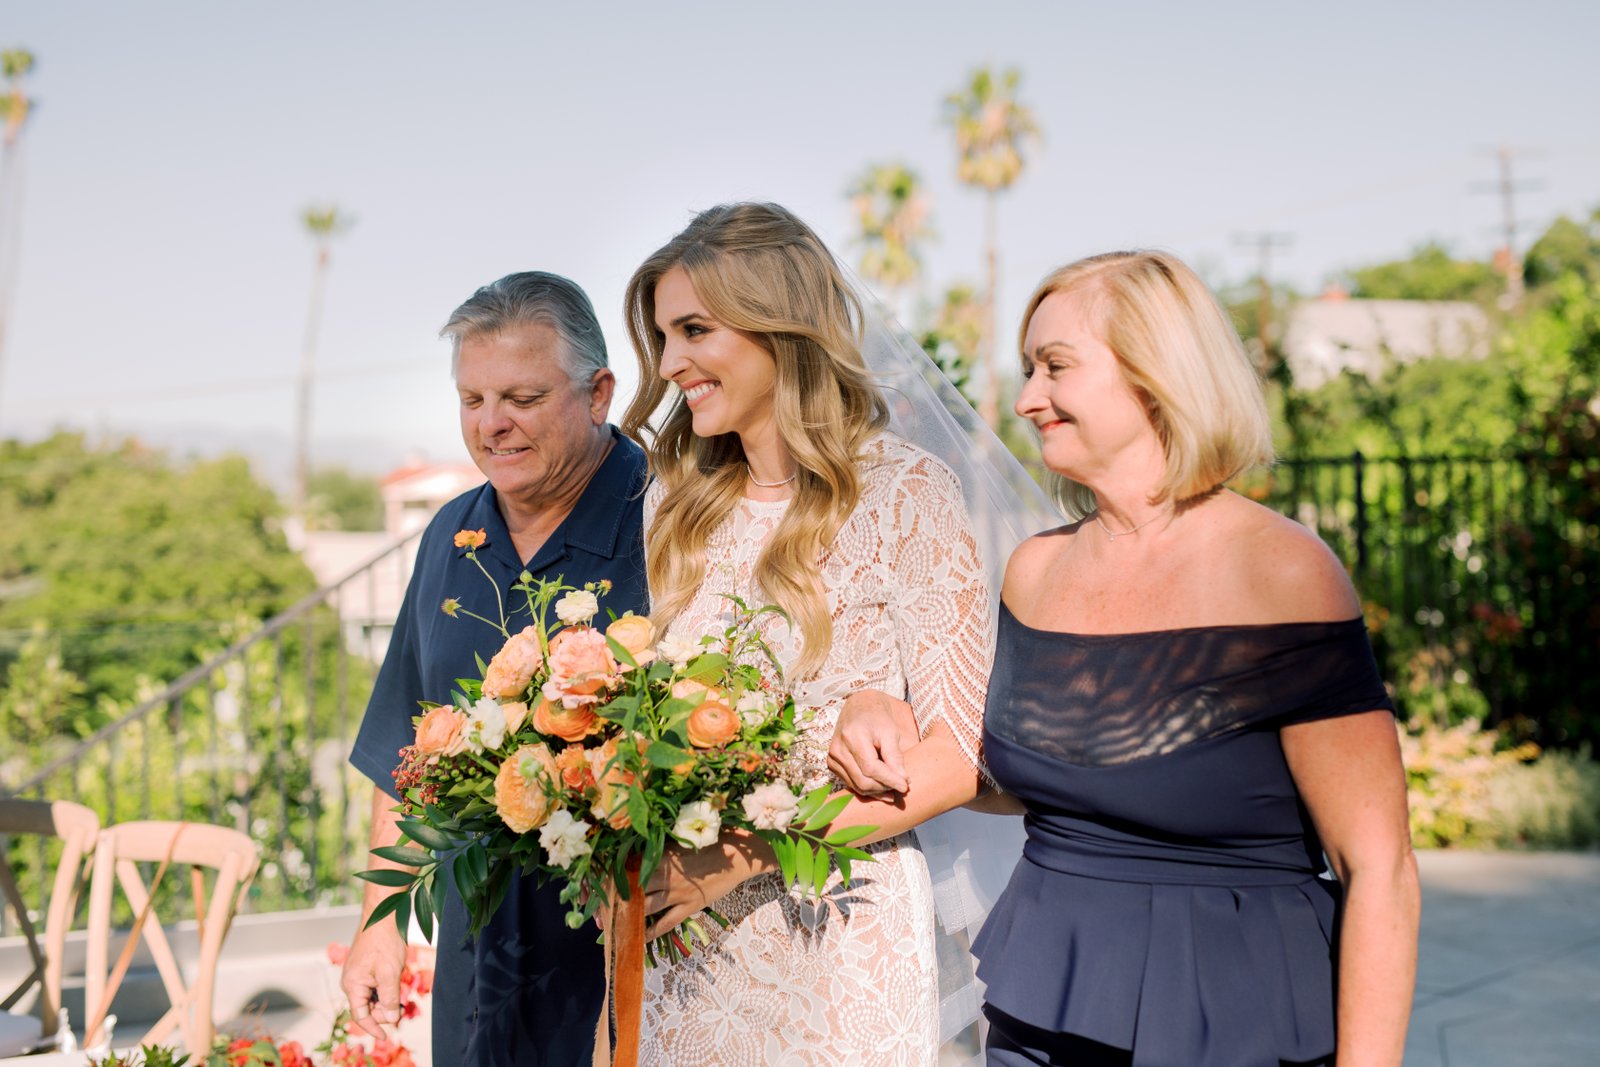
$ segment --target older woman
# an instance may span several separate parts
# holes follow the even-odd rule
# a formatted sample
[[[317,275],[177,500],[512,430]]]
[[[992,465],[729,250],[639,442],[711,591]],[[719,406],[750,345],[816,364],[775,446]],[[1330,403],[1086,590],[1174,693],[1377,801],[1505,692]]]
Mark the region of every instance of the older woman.
[[[1009,562],[985,718],[984,756],[995,781],[1027,818],[1026,852],[976,944],[991,1025],[989,1063],[1273,1066],[1309,1063],[1400,1063],[1414,975],[1418,895],[1393,712],[1377,673],[1356,597],[1340,564],[1311,531],[1221,487],[1225,481],[1271,459],[1269,425],[1258,382],[1224,311],[1189,269],[1169,255],[1142,252],[1099,255],[1051,273],[1029,301],[1021,342],[1026,383],[1015,410],[1039,429],[1044,463],[1065,481],[1061,500],[1078,521],[1027,540]]]

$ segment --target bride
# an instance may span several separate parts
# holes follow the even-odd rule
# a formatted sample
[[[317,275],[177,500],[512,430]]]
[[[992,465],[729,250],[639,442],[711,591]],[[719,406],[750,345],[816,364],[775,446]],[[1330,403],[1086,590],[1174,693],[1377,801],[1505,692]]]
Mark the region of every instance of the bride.
[[[854,800],[833,826],[872,824],[874,863],[857,866],[853,882],[841,887],[837,870],[821,902],[796,899],[782,885],[775,857],[760,839],[732,832],[699,852],[671,848],[646,897],[657,933],[712,905],[731,922],[703,949],[647,974],[639,1059],[650,1064],[932,1064],[939,1053],[939,1004],[935,909],[928,868],[911,828],[979,793],[981,717],[994,640],[991,597],[961,485],[945,463],[887,431],[888,409],[861,355],[861,305],[830,252],[802,221],[775,204],[742,203],[709,209],[635,271],[625,298],[630,334],[641,364],[641,386],[623,428],[648,449],[655,479],[645,500],[646,547],[654,618],[675,639],[720,631],[728,622],[727,593],[784,608],[790,622],[769,614],[765,633],[800,707],[814,710],[793,750],[791,774],[809,788],[829,781],[828,744],[842,708],[910,713],[922,740],[903,755],[908,788],[893,801]],[[646,425],[673,386],[673,402],[658,432]]]

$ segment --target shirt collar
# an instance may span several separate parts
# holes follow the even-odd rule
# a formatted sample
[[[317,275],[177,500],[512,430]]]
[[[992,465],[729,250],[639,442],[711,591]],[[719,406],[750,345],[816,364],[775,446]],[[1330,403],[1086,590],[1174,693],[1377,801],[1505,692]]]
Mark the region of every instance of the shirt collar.
[[[606,559],[615,558],[630,506],[643,490],[646,468],[644,453],[638,445],[622,435],[614,425],[609,427],[615,442],[568,515],[529,561],[519,560],[499,508],[494,489],[486,482],[473,512],[475,522],[490,532],[488,549],[514,568],[541,570],[572,548]]]

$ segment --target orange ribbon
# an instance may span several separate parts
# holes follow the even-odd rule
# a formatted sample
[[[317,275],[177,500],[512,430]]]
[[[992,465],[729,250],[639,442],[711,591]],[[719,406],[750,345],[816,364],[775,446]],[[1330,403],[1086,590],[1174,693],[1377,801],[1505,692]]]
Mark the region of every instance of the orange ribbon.
[[[613,898],[606,923],[606,961],[608,1004],[603,1005],[597,1033],[595,1063],[604,1067],[637,1067],[642,1015],[642,1004],[645,962],[645,903],[639,878],[640,859],[636,856],[630,858],[627,865],[629,892],[627,900]],[[610,1023],[615,1020],[615,1046],[610,1042]]]

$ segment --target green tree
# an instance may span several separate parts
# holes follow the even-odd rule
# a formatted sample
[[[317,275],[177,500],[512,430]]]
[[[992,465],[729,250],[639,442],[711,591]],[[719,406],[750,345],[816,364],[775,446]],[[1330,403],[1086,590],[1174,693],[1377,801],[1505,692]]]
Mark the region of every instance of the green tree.
[[[977,405],[971,393],[971,374],[982,341],[984,307],[973,285],[965,283],[957,283],[947,288],[939,304],[933,311],[930,323],[920,334],[918,340],[931,359],[976,409]]]
[[[1430,300],[1436,301],[1461,300],[1490,304],[1503,288],[1503,280],[1489,263],[1454,258],[1445,246],[1437,242],[1428,242],[1416,248],[1410,257],[1352,270],[1350,276],[1352,297],[1366,299]]]
[[[865,278],[882,286],[889,293],[891,306],[899,293],[917,281],[922,265],[921,244],[933,235],[928,222],[928,200],[921,190],[919,177],[912,169],[900,164],[880,164],[868,166],[847,190],[860,230],[855,242],[862,249],[859,267]]]
[[[998,364],[995,349],[995,305],[998,282],[997,200],[1000,194],[1015,184],[1025,166],[1024,148],[1038,140],[1039,128],[1031,110],[1016,99],[1021,76],[1014,68],[997,77],[986,68],[975,71],[965,87],[947,97],[945,107],[946,121],[953,128],[958,157],[957,174],[960,181],[983,191],[985,206],[986,287],[983,299],[984,330],[977,356],[980,390],[979,414],[994,428],[1000,425]]]
[[[219,627],[243,615],[264,621],[315,588],[311,574],[280,533],[281,507],[273,492],[256,480],[241,457],[177,465],[131,441],[91,448],[80,435],[61,433],[38,443],[0,442],[0,550],[0,661],[12,659],[37,622],[60,639],[63,667],[84,679],[86,702],[129,698],[142,678],[169,680],[197,662],[196,648],[213,639]]]
[[[1524,262],[1525,283],[1531,288],[1546,286],[1569,272],[1591,282],[1600,280],[1600,206],[1583,223],[1564,215],[1555,220],[1529,249]]]
[[[306,520],[310,473],[310,432],[314,355],[325,293],[333,239],[354,224],[348,213],[341,215],[336,205],[308,206],[302,213],[302,222],[314,245],[315,258],[305,333],[296,388],[297,401],[295,430],[296,448],[294,493],[292,503],[293,513],[302,521]]]
[[[315,470],[310,478],[307,522],[310,529],[356,531],[378,531],[384,528],[385,515],[384,504],[378,480],[370,476],[358,474],[341,467],[325,467]]]

